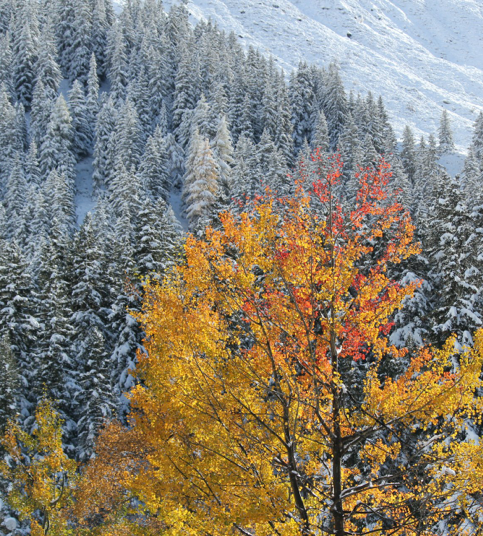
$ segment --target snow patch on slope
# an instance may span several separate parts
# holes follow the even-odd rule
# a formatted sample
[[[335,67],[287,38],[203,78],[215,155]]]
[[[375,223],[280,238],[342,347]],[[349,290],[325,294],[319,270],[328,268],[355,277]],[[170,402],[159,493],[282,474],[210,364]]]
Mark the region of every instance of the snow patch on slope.
[[[77,223],[79,227],[85,219],[86,214],[94,209],[96,202],[93,193],[92,177],[93,171],[93,157],[86,157],[79,162],[76,166],[76,178],[75,185],[76,189],[75,200]]]
[[[406,123],[414,128],[416,135],[436,133],[442,110],[448,110],[459,152],[464,151],[469,144],[473,123],[483,106],[483,5],[481,0],[214,0],[189,0],[188,6],[194,22],[201,19],[213,19],[223,29],[235,32],[243,43],[255,46],[263,52],[273,55],[281,67],[288,71],[297,66],[300,59],[323,66],[334,60],[339,63],[346,88],[363,93],[370,91],[383,96],[397,133],[400,137]],[[165,0],[164,5],[168,8],[177,0]]]

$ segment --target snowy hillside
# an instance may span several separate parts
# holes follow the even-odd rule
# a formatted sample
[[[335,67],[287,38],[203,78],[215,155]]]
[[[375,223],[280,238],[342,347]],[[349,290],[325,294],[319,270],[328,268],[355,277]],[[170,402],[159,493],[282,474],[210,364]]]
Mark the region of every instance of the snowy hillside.
[[[391,120],[399,136],[407,122],[414,128],[416,134],[436,132],[442,110],[447,109],[450,115],[458,148],[463,151],[469,143],[473,123],[483,106],[483,2],[478,0],[214,0],[189,0],[188,5],[194,22],[202,18],[214,20],[227,31],[233,30],[246,45],[252,44],[261,50],[274,55],[281,66],[288,72],[302,59],[324,66],[334,59],[340,64],[343,78],[347,88],[364,93],[370,90],[376,94],[381,94],[391,114]],[[164,4],[167,9],[175,0],[165,0]]]

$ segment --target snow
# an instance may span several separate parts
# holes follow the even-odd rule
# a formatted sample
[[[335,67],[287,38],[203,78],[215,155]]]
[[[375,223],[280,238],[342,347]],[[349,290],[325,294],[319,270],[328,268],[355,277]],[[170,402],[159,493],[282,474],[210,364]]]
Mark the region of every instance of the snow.
[[[10,531],[13,532],[17,527],[17,521],[16,519],[11,517],[7,517],[4,521],[3,525]]]
[[[182,207],[181,192],[179,188],[175,187],[170,193],[169,202],[172,208],[174,213],[182,228],[186,232],[188,232],[189,223],[183,215]]]
[[[446,169],[449,175],[453,177],[461,173],[462,169],[463,169],[465,157],[459,153],[453,153],[451,154],[446,154],[441,156],[438,162],[441,165]]]
[[[77,220],[77,225],[81,225],[86,215],[89,211],[93,210],[96,202],[92,192],[93,157],[87,157],[80,161],[76,166],[76,193],[75,200]]]
[[[365,93],[370,90],[376,95],[381,94],[389,111],[391,121],[400,137],[406,123],[412,127],[416,135],[436,133],[443,108],[448,111],[458,152],[465,151],[470,141],[473,123],[483,106],[483,1],[473,0],[276,0],[189,0],[188,7],[193,21],[210,18],[227,31],[234,31],[246,46],[251,45],[272,56],[288,72],[303,60],[323,66],[334,60],[339,63],[346,88]],[[179,0],[164,0],[164,6],[168,9]]]

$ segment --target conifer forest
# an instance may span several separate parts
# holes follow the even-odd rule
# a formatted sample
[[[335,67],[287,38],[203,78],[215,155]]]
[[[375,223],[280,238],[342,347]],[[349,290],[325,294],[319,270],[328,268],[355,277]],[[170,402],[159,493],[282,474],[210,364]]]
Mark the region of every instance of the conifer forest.
[[[118,12],[109,0],[0,0],[0,489],[0,535],[67,536],[168,536],[481,535],[483,531],[483,330],[483,113],[477,117],[462,172],[453,178],[439,160],[455,150],[449,114],[442,112],[439,131],[417,140],[409,125],[398,140],[381,96],[347,90],[334,60],[320,67],[302,61],[292,73],[283,72],[271,58],[209,22],[191,23],[185,1],[166,9],[160,0],[128,0]]]

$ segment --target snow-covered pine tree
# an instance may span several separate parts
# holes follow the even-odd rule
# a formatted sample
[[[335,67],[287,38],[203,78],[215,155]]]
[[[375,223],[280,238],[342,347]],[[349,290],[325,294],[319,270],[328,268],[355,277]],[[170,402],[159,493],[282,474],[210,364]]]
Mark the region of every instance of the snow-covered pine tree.
[[[428,216],[430,220],[426,227],[428,235],[424,238],[431,265],[430,275],[434,281],[435,299],[431,314],[436,341],[440,343],[453,333],[457,333],[460,344],[472,344],[472,333],[482,324],[482,317],[477,305],[478,294],[481,286],[481,261],[475,253],[476,239],[475,231],[476,227],[466,203],[458,178],[451,178],[444,171],[439,176],[434,188]]]
[[[439,142],[438,149],[440,154],[447,154],[455,151],[455,148],[452,130],[451,128],[449,116],[447,110],[443,110],[441,117],[440,122],[438,133],[439,137]]]
[[[148,138],[139,168],[139,174],[144,189],[155,199],[161,197],[166,201],[168,197],[170,188],[168,162],[168,157],[166,141],[162,134],[161,128],[157,127],[153,135]]]
[[[8,420],[14,418],[19,410],[19,405],[18,398],[20,386],[20,372],[14,355],[11,348],[10,338],[7,332],[0,339],[0,436],[4,434]]]
[[[36,65],[39,51],[38,34],[38,23],[35,10],[30,4],[32,0],[26,0],[20,3],[12,13],[13,18],[10,26],[12,33],[12,65],[14,85],[17,97],[25,106],[29,106],[32,99],[33,92],[36,75]]]
[[[347,119],[348,107],[347,98],[338,67],[335,63],[331,63],[327,72],[323,105],[323,109],[327,120],[331,149],[332,151],[336,148],[345,123]]]
[[[47,393],[49,397],[56,400],[56,404],[66,423],[64,428],[68,433],[65,439],[66,443],[72,443],[76,430],[74,418],[76,410],[74,401],[80,389],[77,383],[77,374],[71,348],[73,328],[70,322],[72,315],[70,300],[70,283],[67,276],[70,271],[69,239],[64,226],[54,217],[51,223],[52,231],[49,242],[45,242],[41,252],[41,261],[38,278],[40,306],[39,311],[39,318],[42,328],[36,347],[36,372],[33,387],[38,398]]]
[[[29,147],[25,160],[25,169],[26,173],[27,181],[30,185],[40,186],[42,182],[42,177],[40,171],[40,166],[38,158],[38,152],[36,143],[32,140]]]
[[[407,175],[412,184],[414,184],[416,171],[416,149],[413,131],[409,125],[406,125],[403,134],[401,157],[402,164]]]
[[[92,39],[91,44],[92,48],[92,52],[95,56],[96,61],[97,73],[101,79],[105,79],[107,72],[107,49],[108,33],[112,22],[111,17],[109,14],[113,8],[110,0],[95,0],[92,15]]]
[[[172,116],[172,125],[179,142],[182,143],[177,134],[184,120],[186,121],[190,111],[194,110],[200,97],[199,68],[199,64],[196,57],[193,53],[193,43],[187,42],[180,51],[181,55],[178,70],[176,75]],[[186,142],[190,140],[182,140]]]
[[[87,110],[89,127],[91,132],[90,137],[94,140],[95,127],[99,110],[99,81],[97,67],[96,57],[94,53],[92,53],[90,60],[89,72],[87,82],[86,106]]]
[[[176,141],[174,134],[169,133],[166,138],[167,165],[169,181],[172,186],[181,187],[183,177],[185,173],[185,154],[181,146]]]
[[[118,20],[111,28],[108,35],[108,46],[107,51],[108,59],[107,63],[108,67],[108,77],[111,84],[110,96],[116,104],[123,100],[125,97],[128,80],[128,60],[125,40],[120,22]]]
[[[13,59],[10,41],[10,35],[7,31],[5,34],[0,34],[0,86],[4,84],[11,100],[15,98],[15,91],[13,77]]]
[[[16,116],[15,109],[9,101],[9,97],[5,85],[0,86],[0,149],[2,156],[0,160],[0,190],[4,190],[4,186],[11,169],[12,163],[17,151],[16,150],[17,143],[15,138]]]
[[[264,131],[256,148],[257,167],[259,179],[262,186],[268,186],[272,191],[284,196],[289,193],[288,188],[293,185],[291,180],[287,181],[287,171],[284,160],[267,131]]]
[[[223,196],[228,203],[232,193],[233,186],[232,181],[233,147],[230,134],[227,123],[226,116],[222,116],[219,121],[215,136],[211,143],[213,154],[217,162],[219,171],[219,186]]]
[[[74,184],[66,177],[65,173],[59,173],[58,169],[53,169],[48,175],[44,188],[45,196],[49,201],[50,211],[51,217],[55,218],[58,226],[62,228],[64,233],[68,236],[72,236],[76,228],[76,216],[74,198]]]
[[[114,134],[117,122],[117,111],[113,99],[110,97],[101,99],[99,112],[96,123],[96,135],[94,148],[93,175],[92,179],[94,192],[98,192],[107,187],[113,171],[109,166],[110,160],[110,156],[111,138],[114,138]]]
[[[14,159],[8,181],[5,196],[5,201],[6,217],[9,222],[9,231],[8,238],[15,239],[20,246],[25,246],[28,232],[26,222],[26,209],[27,187],[23,162],[21,160],[21,156],[18,152]]]
[[[312,139],[312,130],[313,120],[312,116],[315,97],[309,67],[307,63],[302,61],[298,64],[298,69],[292,73],[290,81],[289,90],[290,99],[292,110],[293,138],[294,142],[294,151],[296,155],[299,152],[303,144],[305,139],[310,143]]]
[[[85,353],[83,357],[83,365],[80,369],[80,375],[79,384],[81,388],[78,397],[78,404],[83,409],[79,412],[77,457],[82,461],[88,460],[93,454],[95,441],[101,426],[115,415],[117,407],[114,391],[111,384],[112,365],[109,357],[109,353],[103,333],[97,326],[92,326],[84,336]]]
[[[86,98],[81,84],[79,80],[75,80],[69,93],[69,107],[72,120],[72,129],[73,133],[72,146],[73,151],[79,160],[88,155],[92,149],[93,137],[91,118],[87,106]]]
[[[251,139],[241,135],[238,140],[234,153],[234,164],[232,173],[233,187],[233,196],[235,203],[232,207],[235,210],[239,209],[238,204],[244,206],[247,201],[255,196],[260,190],[261,178],[258,174],[256,152],[255,148]]]
[[[72,268],[71,276],[72,281],[71,302],[73,313],[70,321],[73,327],[73,340],[71,350],[78,376],[78,383],[81,387],[76,401],[79,439],[77,449],[77,456],[81,459],[87,459],[92,451],[94,437],[103,418],[111,416],[111,409],[115,406],[110,381],[109,358],[109,344],[111,336],[107,320],[111,312],[109,305],[109,289],[111,284],[107,267],[107,254],[104,239],[95,232],[92,215],[88,213],[74,241]]]
[[[326,118],[323,110],[320,110],[315,125],[312,141],[312,148],[320,150],[322,154],[328,155],[330,143]]]
[[[57,97],[62,76],[61,70],[56,60],[57,56],[57,51],[55,37],[51,22],[50,21],[43,27],[41,36],[39,53],[36,65],[36,85],[42,84],[48,94],[49,98],[54,99]]]
[[[60,95],[58,96],[51,111],[46,133],[41,145],[40,154],[41,170],[43,175],[46,176],[54,169],[64,174],[68,180],[73,182],[75,177],[75,158],[72,147],[74,135],[72,125],[72,119],[64,97]]]
[[[31,421],[29,420],[31,403],[33,402],[32,394],[29,388],[36,373],[34,358],[37,341],[41,327],[36,317],[39,309],[38,297],[30,273],[30,267],[19,247],[14,242],[0,241],[0,337],[8,335],[10,339],[12,353],[17,364],[20,375],[21,386],[18,392],[20,416],[21,420],[28,426]]]
[[[287,88],[284,79],[284,73],[280,72],[276,78],[275,87],[275,93],[274,97],[277,104],[276,123],[274,141],[277,148],[283,156],[287,165],[292,167],[294,154],[293,139],[293,127],[291,119],[291,108]]]
[[[479,165],[479,169],[483,172],[483,112],[480,112],[474,124],[474,128],[473,133],[471,146],[476,159]]]
[[[109,165],[116,165],[120,159],[127,170],[133,169],[137,170],[143,153],[143,134],[137,112],[134,105],[131,100],[127,99],[120,111],[114,135],[110,137],[109,146]]]
[[[122,214],[125,207],[129,210],[131,222],[135,224],[137,216],[146,197],[139,177],[134,168],[128,170],[121,159],[118,159],[114,169],[114,173],[112,181],[109,186],[109,200],[110,206],[113,211],[114,215],[119,217]]]

